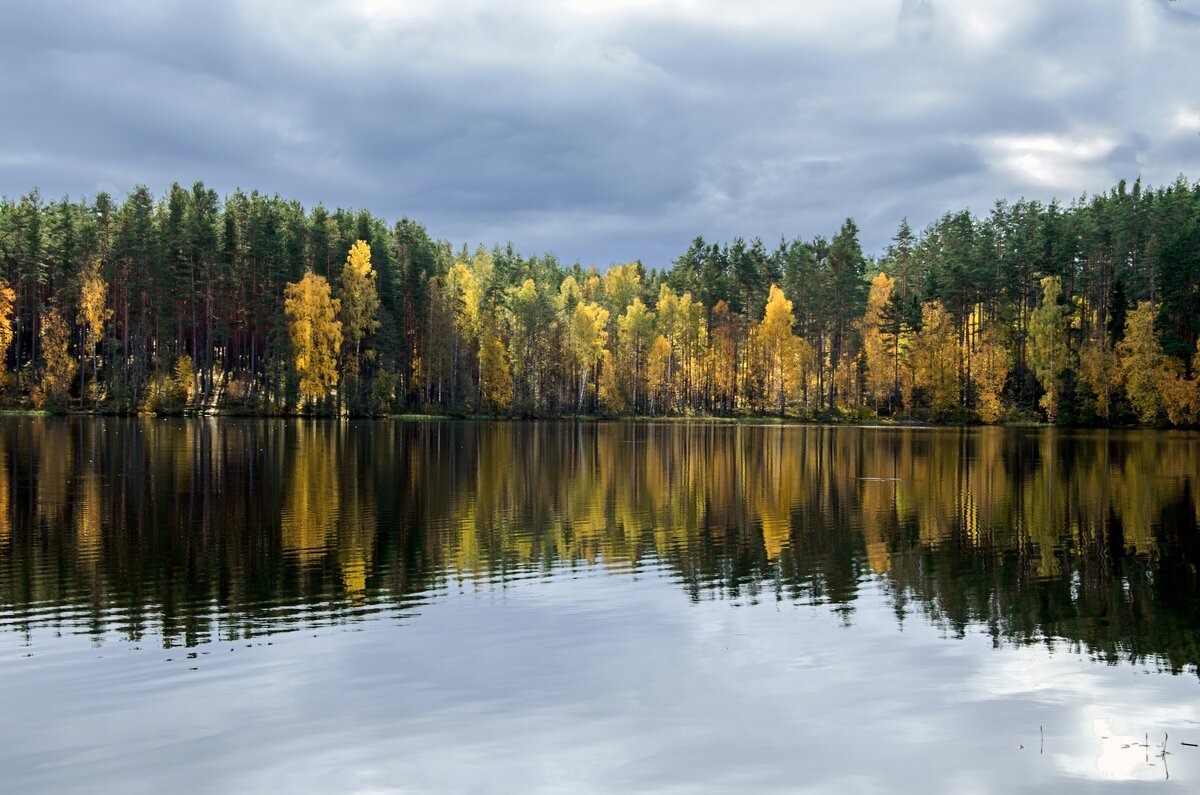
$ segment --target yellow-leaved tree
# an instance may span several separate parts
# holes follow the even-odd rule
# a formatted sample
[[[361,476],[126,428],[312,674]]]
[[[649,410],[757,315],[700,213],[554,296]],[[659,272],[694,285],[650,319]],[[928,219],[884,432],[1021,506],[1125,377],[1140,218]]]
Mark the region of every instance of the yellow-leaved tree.
[[[641,266],[635,262],[612,266],[603,278],[603,294],[611,315],[615,317],[624,311],[634,300],[641,290]]]
[[[1070,321],[1070,309],[1060,302],[1062,291],[1061,279],[1057,276],[1047,276],[1041,280],[1043,295],[1041,305],[1031,313],[1029,324],[1030,359],[1034,373],[1045,392],[1039,402],[1045,411],[1048,419],[1052,421],[1057,417],[1066,375],[1074,365],[1074,355],[1068,342],[1068,332]]]
[[[185,353],[179,356],[174,365],[171,383],[172,398],[185,406],[191,403],[195,396],[196,392],[195,388],[196,374],[194,362],[191,356]]]
[[[599,392],[601,401],[612,413],[619,414],[625,410],[626,404],[624,395],[618,382],[614,358],[608,350],[604,349],[601,353],[601,362],[599,380]]]
[[[1200,380],[1186,378],[1183,362],[1172,357],[1164,357],[1164,361],[1157,374],[1158,391],[1168,420],[1172,425],[1183,426],[1195,424],[1200,416]]]
[[[1108,343],[1107,335],[1102,330],[1097,338],[1084,344],[1080,353],[1079,380],[1095,397],[1095,411],[1097,416],[1107,421],[1110,417],[1115,395],[1120,393],[1121,379],[1121,367],[1119,355]]]
[[[982,305],[976,307],[968,319],[968,336],[975,338],[974,351],[971,357],[971,367],[977,392],[977,411],[982,422],[990,424],[999,421],[1004,409],[1001,397],[1012,362],[1008,350],[1002,343],[995,327],[984,320]]]
[[[929,402],[931,417],[940,416],[958,404],[960,397],[960,387],[958,367],[959,357],[957,338],[951,317],[940,302],[932,301],[922,305],[921,329],[914,337],[907,351],[908,363],[915,387],[924,392]]]
[[[737,396],[737,343],[735,322],[725,300],[718,300],[711,313],[711,325],[712,331],[705,357],[706,379],[710,386],[712,404],[716,410],[727,413],[734,410]]]
[[[0,370],[3,370],[3,363],[6,359],[8,349],[12,342],[14,334],[12,324],[13,306],[15,298],[15,293],[4,281],[0,279]]]
[[[1161,403],[1158,387],[1158,373],[1163,361],[1163,352],[1154,330],[1154,309],[1150,301],[1142,301],[1127,315],[1125,332],[1117,347],[1128,398],[1140,421],[1145,424],[1156,424],[1161,410]]]
[[[607,338],[607,329],[610,317],[609,311],[595,303],[582,301],[576,304],[570,326],[570,346],[580,370],[579,388],[577,410],[582,410],[589,373],[598,365],[601,360]]]
[[[458,401],[459,371],[466,368],[460,366],[460,349],[463,357],[480,349],[479,344],[485,295],[492,280],[494,265],[491,255],[481,248],[469,259],[465,249],[447,272],[445,282],[447,299],[452,310],[453,323],[456,334],[452,334],[449,383],[451,404]],[[476,355],[476,369],[480,365]]]
[[[988,327],[980,333],[976,343],[974,369],[978,398],[977,411],[982,422],[991,424],[997,422],[1004,413],[1002,394],[1011,366],[1011,356],[1008,351],[998,340],[994,328]]]
[[[41,384],[33,390],[32,396],[34,404],[39,408],[47,406],[58,406],[65,402],[77,365],[69,350],[70,330],[58,309],[53,309],[43,317],[39,333],[41,341],[44,360],[44,368]]]
[[[369,244],[359,239],[351,247],[341,274],[338,298],[345,341],[353,347],[353,356],[349,363],[354,372],[358,369],[362,340],[378,329],[381,324],[377,318],[380,303],[376,282],[376,273],[371,264],[371,252]]]
[[[679,387],[684,399],[690,404],[699,381],[702,380],[700,371],[703,364],[705,346],[707,338],[707,313],[703,304],[693,299],[691,293],[685,292],[679,298],[677,304],[675,341],[673,345],[673,357],[679,369]]]
[[[868,295],[866,311],[861,321],[861,330],[866,366],[866,392],[874,410],[878,412],[880,404],[890,396],[895,383],[895,359],[896,339],[894,334],[884,331],[885,312],[891,301],[895,281],[881,271],[872,280]]]
[[[763,363],[765,367],[766,396],[774,403],[780,416],[784,413],[787,393],[787,376],[788,364],[794,350],[794,340],[792,330],[794,321],[793,302],[787,299],[782,289],[772,283],[762,322],[758,329]]]
[[[675,384],[675,369],[677,358],[676,350],[680,347],[678,335],[681,329],[681,306],[680,297],[665,283],[660,286],[659,296],[655,306],[656,314],[656,325],[663,340],[667,344],[665,366],[661,375],[661,382],[657,388],[662,390],[662,411],[671,411],[672,388]],[[659,347],[659,353],[663,351],[656,339],[651,351],[654,354],[654,347]],[[652,393],[652,403],[655,399]]]
[[[1165,354],[1159,359],[1158,369],[1154,374],[1154,384],[1158,389],[1158,395],[1166,415],[1166,421],[1173,425],[1195,425],[1196,420],[1200,420],[1200,370],[1196,370],[1195,364],[1200,364],[1200,341],[1198,339],[1192,367],[1195,377],[1187,378],[1187,365],[1180,360]]]
[[[794,336],[789,350],[784,374],[785,382],[785,389],[788,394],[803,399],[805,412],[811,408],[808,403],[809,392],[808,388],[816,362],[816,354],[811,344],[802,337]]]
[[[337,354],[343,342],[342,323],[337,319],[341,303],[332,297],[330,286],[326,279],[309,271],[299,282],[287,284],[285,288],[285,312],[288,317],[288,328],[293,354],[293,363],[299,378],[302,401],[323,399],[337,384]]]
[[[108,286],[101,273],[99,259],[92,259],[81,277],[79,306],[77,321],[84,330],[84,344],[80,352],[80,406],[86,398],[86,392],[84,359],[85,355],[91,357],[93,376],[93,389],[96,406],[99,407],[100,391],[98,387],[98,363],[97,348],[103,337],[105,324],[112,315],[112,311],[107,305],[107,294]]]
[[[655,338],[647,358],[646,377],[650,414],[654,414],[659,410],[670,411],[669,397],[660,400],[668,380],[670,362],[672,351],[671,343],[661,334]]]
[[[631,406],[634,412],[639,411],[639,385],[644,376],[643,371],[646,353],[654,338],[654,312],[648,310],[639,297],[635,297],[618,320],[618,332],[619,350],[621,354],[619,363],[631,388]]]
[[[513,379],[506,355],[505,347],[496,330],[498,324],[493,319],[482,325],[479,355],[479,366],[482,392],[486,400],[498,411],[506,411],[511,402],[513,393]]]

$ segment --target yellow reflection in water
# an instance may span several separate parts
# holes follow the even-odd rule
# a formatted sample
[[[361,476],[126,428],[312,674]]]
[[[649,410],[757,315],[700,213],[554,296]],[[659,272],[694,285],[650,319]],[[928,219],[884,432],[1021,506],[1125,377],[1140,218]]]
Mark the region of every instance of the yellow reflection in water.
[[[286,497],[281,517],[281,538],[284,549],[293,555],[304,565],[316,563],[325,556],[339,515],[340,495],[337,473],[338,457],[330,426],[311,423],[301,423],[294,429],[295,434],[289,446],[291,461],[290,474],[284,485]]]
[[[93,471],[88,471],[81,478],[76,516],[77,554],[80,561],[94,561],[99,557],[102,541],[102,495],[100,477]]]
[[[7,451],[0,440],[0,551],[8,545],[11,535],[11,510],[9,488],[9,474],[7,456]]]

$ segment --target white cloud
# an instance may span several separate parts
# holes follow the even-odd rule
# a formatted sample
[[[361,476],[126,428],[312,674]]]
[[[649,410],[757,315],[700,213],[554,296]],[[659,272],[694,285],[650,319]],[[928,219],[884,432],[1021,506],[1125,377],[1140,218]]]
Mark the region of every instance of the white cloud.
[[[1111,155],[1118,145],[1116,140],[1105,136],[1038,134],[1034,135],[1002,136],[985,141],[983,145],[992,165],[1013,181],[1030,183],[1056,191],[1071,190],[1073,186],[1093,183],[1106,177],[1104,159]]]

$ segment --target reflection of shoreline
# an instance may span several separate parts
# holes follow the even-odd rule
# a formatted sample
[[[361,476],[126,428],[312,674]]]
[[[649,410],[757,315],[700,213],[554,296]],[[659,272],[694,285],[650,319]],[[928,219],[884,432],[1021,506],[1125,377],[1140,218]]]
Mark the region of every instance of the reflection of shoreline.
[[[982,624],[996,637],[1023,644],[1059,636],[1111,659],[1161,653],[1173,669],[1194,664],[1196,529],[1200,509],[1200,435],[1099,431],[874,428],[676,423],[336,423],[284,421],[11,419],[0,423],[0,600],[8,626],[58,620],[43,605],[72,605],[96,627],[127,625],[132,636],[156,624],[188,641],[217,630],[215,620],[255,632],[309,605],[332,616],[400,604],[447,585],[470,588],[587,564],[627,572],[649,564],[668,566],[692,598],[778,598],[852,608],[864,579],[878,579],[899,605],[916,607],[955,634]]]

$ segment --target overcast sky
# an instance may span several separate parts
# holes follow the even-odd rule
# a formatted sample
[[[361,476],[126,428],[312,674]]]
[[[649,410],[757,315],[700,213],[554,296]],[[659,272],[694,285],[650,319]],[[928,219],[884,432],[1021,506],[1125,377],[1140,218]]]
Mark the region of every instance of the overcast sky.
[[[698,233],[710,239],[831,235],[847,215],[857,219],[868,254],[881,250],[906,214],[918,229],[949,209],[988,211],[997,197],[1064,198],[1105,190],[1122,178],[1162,184],[1181,174],[1200,180],[1200,0],[802,0],[732,3],[722,0],[436,2],[432,0],[278,3],[5,0],[0,6],[0,193],[13,197],[37,185],[47,199],[107,191],[120,198],[140,182],[159,194],[173,182],[204,181],[224,195],[239,186],[329,206],[364,207],[388,219],[410,216],[455,245],[512,241],[525,254],[551,250],[565,260],[604,265],[641,258],[649,267],[665,267]]]

